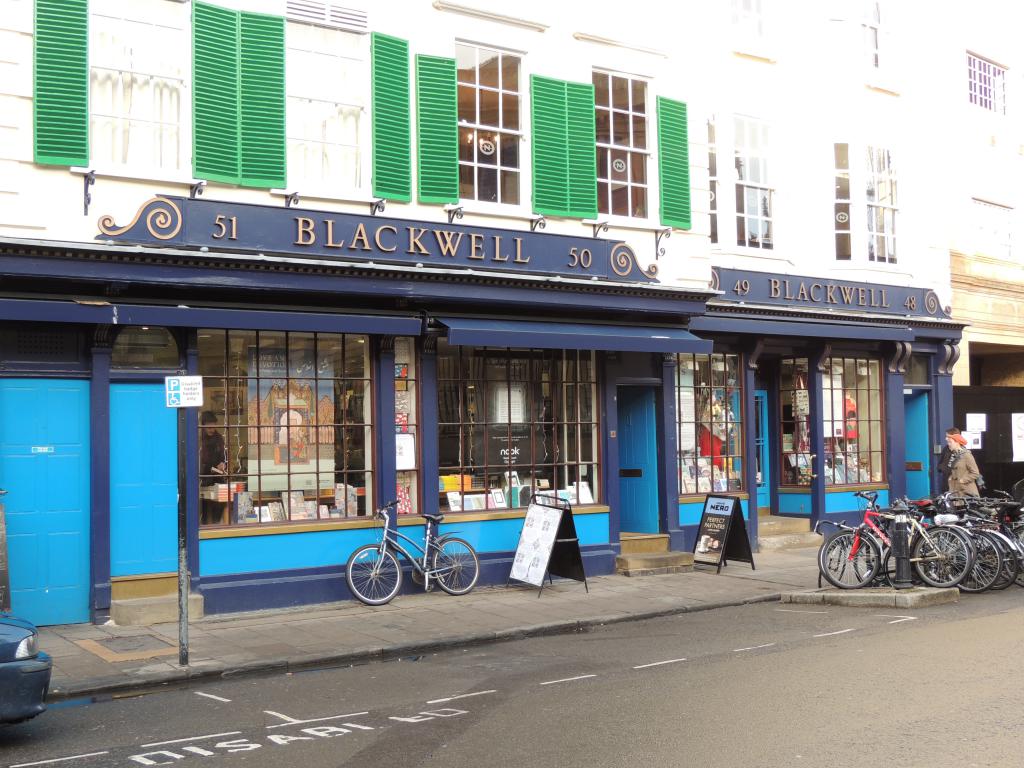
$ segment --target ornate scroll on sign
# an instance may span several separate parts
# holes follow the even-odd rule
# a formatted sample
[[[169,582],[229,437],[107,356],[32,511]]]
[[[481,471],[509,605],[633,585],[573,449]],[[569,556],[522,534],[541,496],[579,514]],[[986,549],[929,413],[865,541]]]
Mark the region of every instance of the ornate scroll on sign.
[[[538,233],[533,231],[470,227],[464,225],[394,219],[282,207],[271,207],[158,195],[143,204],[128,224],[119,226],[110,214],[99,218],[97,239],[125,243],[214,251],[244,252],[332,261],[464,269],[475,271],[551,275],[581,279],[600,279],[638,283],[656,282],[657,265],[641,266],[634,251],[625,243],[590,237]]]

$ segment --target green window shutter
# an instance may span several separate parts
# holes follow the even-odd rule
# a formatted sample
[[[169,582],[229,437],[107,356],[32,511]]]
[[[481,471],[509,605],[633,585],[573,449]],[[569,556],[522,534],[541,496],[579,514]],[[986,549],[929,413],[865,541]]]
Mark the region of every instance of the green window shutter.
[[[458,154],[458,119],[455,59],[418,55],[416,59],[418,166],[417,184],[419,201],[430,203],[457,203],[459,195]]]
[[[685,103],[657,97],[657,108],[659,155],[660,207],[661,224],[685,230],[691,229],[691,207],[690,174],[688,154],[687,107]]]
[[[568,158],[566,149],[568,145],[568,127],[566,121],[566,82],[533,75],[531,79],[532,168],[533,212],[545,215],[570,216],[569,193]]]
[[[372,189],[375,197],[408,202],[411,198],[409,45],[407,41],[373,32],[371,43],[372,73],[372,96],[373,150]]]
[[[89,122],[88,101],[89,80],[88,61],[88,0],[36,0],[34,36],[34,155],[36,163],[69,166],[87,166],[89,162],[88,129]]]
[[[240,102],[240,146],[239,175],[241,185],[269,188],[284,188],[286,184],[285,81],[285,23],[283,17],[242,12],[239,22]]]
[[[572,216],[582,218],[597,218],[595,92],[592,84],[567,83],[568,169],[569,195],[569,209]]]
[[[596,164],[594,90],[592,85],[573,83],[537,76],[531,76],[532,157],[533,173],[533,210],[538,214],[592,219],[597,213]]]
[[[195,178],[232,183],[239,182],[240,144],[239,30],[239,13],[197,2],[193,7],[193,170]]]

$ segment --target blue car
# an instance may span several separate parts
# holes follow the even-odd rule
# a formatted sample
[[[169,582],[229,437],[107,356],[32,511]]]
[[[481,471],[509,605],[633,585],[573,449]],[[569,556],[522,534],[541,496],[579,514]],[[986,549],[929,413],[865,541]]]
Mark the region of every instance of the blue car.
[[[48,655],[39,651],[38,632],[32,623],[5,613],[0,613],[0,723],[14,723],[29,719],[43,712],[46,708],[45,702],[52,670],[52,660]]]

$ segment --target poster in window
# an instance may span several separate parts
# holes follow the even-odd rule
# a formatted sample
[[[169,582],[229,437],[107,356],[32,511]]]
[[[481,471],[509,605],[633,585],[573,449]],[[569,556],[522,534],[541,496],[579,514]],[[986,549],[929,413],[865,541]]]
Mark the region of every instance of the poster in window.
[[[395,434],[396,456],[396,470],[400,471],[407,470],[412,470],[416,468],[416,452],[415,435],[411,433]]]

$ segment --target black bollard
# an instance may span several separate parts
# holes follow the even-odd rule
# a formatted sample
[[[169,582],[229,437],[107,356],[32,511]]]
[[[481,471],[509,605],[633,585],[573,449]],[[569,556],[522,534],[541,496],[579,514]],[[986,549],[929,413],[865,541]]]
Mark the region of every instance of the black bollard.
[[[907,589],[912,588],[910,561],[910,555],[908,545],[908,518],[905,513],[900,512],[895,516],[892,543],[892,554],[896,563],[894,589]]]

